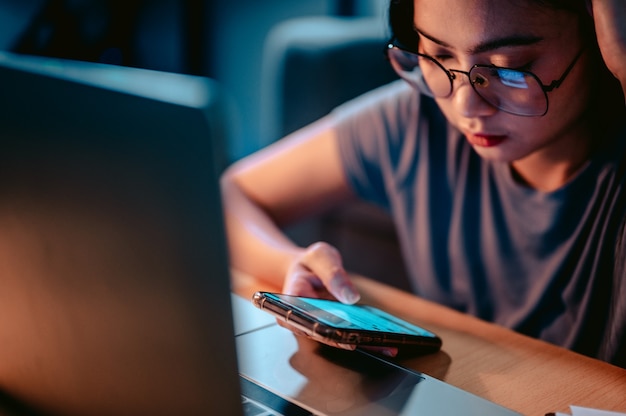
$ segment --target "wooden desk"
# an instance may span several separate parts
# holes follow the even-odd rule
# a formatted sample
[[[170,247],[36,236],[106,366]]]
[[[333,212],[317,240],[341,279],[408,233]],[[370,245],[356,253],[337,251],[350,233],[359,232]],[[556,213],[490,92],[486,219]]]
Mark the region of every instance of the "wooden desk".
[[[438,353],[416,358],[396,360],[402,365],[437,378],[467,391],[524,414],[541,416],[552,411],[569,412],[569,405],[573,405],[626,412],[626,370],[514,332],[460,313],[383,284],[358,276],[353,279],[361,292],[363,302],[374,305],[416,324],[436,332],[443,340],[443,349]],[[280,289],[247,275],[235,272],[233,276],[233,292],[249,299],[256,290],[276,291]]]

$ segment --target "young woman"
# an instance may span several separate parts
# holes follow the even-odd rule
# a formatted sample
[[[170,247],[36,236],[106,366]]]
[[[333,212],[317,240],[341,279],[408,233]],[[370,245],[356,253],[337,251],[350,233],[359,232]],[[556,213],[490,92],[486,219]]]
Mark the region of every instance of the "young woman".
[[[626,122],[623,91],[626,84],[626,3],[617,0],[391,0],[389,15],[393,37],[387,50],[390,63],[403,79],[344,104],[320,121],[233,165],[223,176],[223,191],[233,267],[282,284],[286,293],[322,297],[326,291],[343,302],[356,302],[359,296],[342,265],[340,253],[323,241],[304,248],[295,245],[279,231],[282,225],[360,197],[387,208],[394,219],[416,294],[521,332],[617,364],[626,365],[624,342],[626,331],[623,300],[614,290],[624,278],[616,264],[626,200]]]

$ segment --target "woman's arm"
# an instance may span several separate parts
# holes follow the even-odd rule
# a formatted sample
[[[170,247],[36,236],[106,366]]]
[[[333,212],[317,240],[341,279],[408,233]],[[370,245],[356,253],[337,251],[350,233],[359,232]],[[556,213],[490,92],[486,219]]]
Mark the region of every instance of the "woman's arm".
[[[317,243],[305,248],[296,245],[282,232],[280,227],[290,223],[319,213],[331,207],[354,198],[345,178],[338,149],[336,133],[328,119],[323,119],[236,163],[225,172],[221,180],[231,264],[235,268],[277,284],[282,284],[286,293],[308,296],[319,296],[325,289],[340,300],[351,303],[359,299],[342,265],[341,258],[336,249],[325,243]]]
[[[622,0],[588,0],[590,4],[592,13],[594,18],[596,34],[599,46],[605,63],[614,76],[619,80],[622,86],[622,90],[626,92],[626,1]]]

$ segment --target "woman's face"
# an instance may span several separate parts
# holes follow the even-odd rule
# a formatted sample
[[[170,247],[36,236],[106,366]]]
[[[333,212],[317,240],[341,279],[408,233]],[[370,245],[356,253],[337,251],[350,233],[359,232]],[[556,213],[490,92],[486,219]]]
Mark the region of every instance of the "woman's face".
[[[529,0],[414,0],[414,23],[419,35],[419,51],[436,58],[446,68],[467,71],[475,64],[490,64],[534,72],[545,86],[560,78],[583,47],[577,18],[574,14],[538,6]],[[589,74],[588,54],[583,53],[560,87],[548,93],[549,107],[547,114],[541,117],[520,117],[503,112],[487,103],[474,91],[465,75],[457,73],[452,96],[436,100],[448,120],[462,132],[477,152],[486,159],[511,162],[542,152],[557,154],[575,143],[582,131],[580,123],[589,99]]]

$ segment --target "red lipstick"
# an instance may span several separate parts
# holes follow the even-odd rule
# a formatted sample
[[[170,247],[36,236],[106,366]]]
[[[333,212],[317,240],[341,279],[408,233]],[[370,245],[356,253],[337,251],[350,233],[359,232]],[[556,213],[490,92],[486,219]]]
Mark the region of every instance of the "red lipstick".
[[[470,144],[475,146],[486,147],[493,147],[498,145],[504,141],[507,136],[501,135],[476,134],[471,134],[467,133],[466,137]]]

